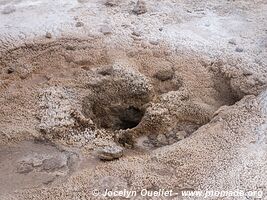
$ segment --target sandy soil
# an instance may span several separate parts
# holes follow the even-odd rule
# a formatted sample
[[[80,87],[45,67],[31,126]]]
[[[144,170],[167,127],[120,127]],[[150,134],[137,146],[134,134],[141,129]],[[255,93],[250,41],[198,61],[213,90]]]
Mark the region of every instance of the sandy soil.
[[[251,1],[244,0],[228,1],[184,1],[157,1],[147,0],[143,2],[112,0],[45,1],[33,0],[0,0],[0,195],[0,199],[122,199],[126,197],[103,197],[104,191],[135,191],[138,193],[130,199],[203,199],[204,197],[188,197],[182,195],[182,191],[257,191],[258,196],[247,195],[235,197],[214,195],[205,199],[267,199],[267,50],[267,2],[263,0]],[[140,192],[144,189],[156,192],[160,189],[173,190],[175,194],[170,197],[142,197]],[[98,191],[100,195],[94,196],[93,191]]]

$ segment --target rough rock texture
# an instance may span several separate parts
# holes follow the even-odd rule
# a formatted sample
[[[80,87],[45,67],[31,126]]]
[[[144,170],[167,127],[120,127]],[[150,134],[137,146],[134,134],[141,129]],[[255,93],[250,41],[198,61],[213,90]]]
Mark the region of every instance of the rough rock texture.
[[[147,12],[146,4],[145,1],[141,0],[138,0],[133,10],[134,13],[138,15],[139,15],[143,14]]]
[[[109,161],[120,158],[121,156],[122,158],[123,152],[123,148],[119,146],[115,145],[106,146],[99,148],[97,153],[98,157],[102,160]]]

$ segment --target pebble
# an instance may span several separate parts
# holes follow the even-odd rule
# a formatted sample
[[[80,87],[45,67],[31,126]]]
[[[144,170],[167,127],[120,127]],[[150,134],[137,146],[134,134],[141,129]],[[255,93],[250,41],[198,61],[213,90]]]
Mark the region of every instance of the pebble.
[[[7,69],[7,73],[10,74],[14,72],[15,72],[15,68],[14,67],[10,67]]]
[[[250,71],[246,69],[243,70],[243,75],[248,76],[252,75],[253,73]]]
[[[176,135],[177,140],[181,140],[185,138],[187,134],[186,131],[178,131],[177,130]]]
[[[112,74],[113,72],[113,68],[109,66],[104,66],[101,68],[100,69],[98,72],[98,74],[100,74],[104,76],[107,76]]]
[[[237,47],[236,47],[235,51],[238,52],[243,52],[243,48]]]
[[[139,37],[141,36],[141,32],[139,31],[134,31],[133,30],[132,35]]]
[[[110,146],[109,144],[109,146],[105,146],[98,149],[97,154],[100,160],[109,161],[116,159],[117,159],[123,156],[123,148],[119,146],[115,145]]]
[[[50,32],[46,32],[46,33],[45,37],[49,39],[52,38],[52,34]]]
[[[157,140],[160,144],[164,145],[168,144],[168,142],[166,136],[162,134],[160,134],[157,136]]]
[[[80,22],[77,22],[75,26],[77,27],[81,27],[84,26],[84,23],[79,21]]]
[[[147,10],[145,2],[142,0],[138,0],[133,10],[133,14],[134,13],[137,15],[143,14],[147,12]]]
[[[68,45],[67,47],[66,45],[66,50],[70,50],[73,51],[75,50],[75,46]]]
[[[12,13],[16,11],[16,8],[13,6],[7,6],[2,10],[2,14],[8,14]]]
[[[186,12],[191,13],[192,13],[192,10],[188,9],[187,8]]]
[[[149,43],[153,45],[158,45],[159,43],[159,41],[157,40],[150,40]]]
[[[236,40],[234,39],[230,39],[228,42],[229,44],[236,45]]]
[[[110,27],[106,25],[102,26],[100,29],[100,33],[101,31],[104,35],[111,34],[112,31]]]
[[[118,6],[119,4],[118,0],[106,0],[105,5],[108,6],[113,7],[114,6]]]

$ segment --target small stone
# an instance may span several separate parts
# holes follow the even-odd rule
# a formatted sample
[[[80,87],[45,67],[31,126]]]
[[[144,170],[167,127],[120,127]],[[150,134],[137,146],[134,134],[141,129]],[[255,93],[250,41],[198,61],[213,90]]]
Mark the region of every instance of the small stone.
[[[177,133],[176,131],[176,136],[177,140],[181,140],[185,138],[187,134],[186,131],[178,131]]]
[[[22,164],[21,162],[17,168],[17,173],[24,174],[28,173],[32,171],[33,171],[33,166],[29,163],[22,162]]]
[[[210,23],[205,23],[204,26],[209,27],[210,25]]]
[[[75,49],[75,47],[73,46],[68,45],[67,47],[66,45],[66,50],[69,50],[74,51]]]
[[[47,176],[47,180],[43,181],[43,184],[46,185],[50,184],[51,183],[55,180],[56,177],[52,176],[54,177],[50,177],[48,178]]]
[[[161,81],[165,81],[170,80],[174,77],[174,72],[172,68],[164,68],[166,69],[161,69],[153,76],[156,78]]]
[[[52,38],[52,34],[50,32],[46,32],[46,33],[45,37],[49,39]]]
[[[164,145],[168,144],[168,142],[166,136],[162,134],[160,134],[157,136],[157,140],[160,144]]]
[[[2,14],[8,14],[12,13],[16,11],[16,8],[13,6],[7,6],[2,10]]]
[[[146,13],[147,11],[146,5],[144,1],[142,0],[138,0],[135,7],[134,6],[133,13],[134,13],[138,15]]]
[[[234,39],[230,39],[228,42],[229,44],[236,45],[236,40]]]
[[[7,69],[7,73],[10,74],[15,72],[15,68],[14,67],[10,67]]]
[[[141,32],[139,31],[134,31],[133,30],[132,35],[139,37],[141,36]]]
[[[159,43],[159,41],[157,40],[150,40],[149,43],[153,45],[158,45]]]
[[[112,31],[110,27],[106,25],[102,26],[100,29],[100,33],[101,31],[104,35],[111,34]]]
[[[100,68],[98,72],[98,74],[100,74],[104,76],[108,76],[112,74],[113,72],[113,68],[110,66],[105,66],[101,68]]]
[[[191,13],[192,13],[192,10],[188,9],[187,8],[186,12]]]
[[[84,23],[79,21],[80,22],[77,22],[75,26],[77,27],[81,27],[84,26]]]
[[[113,7],[114,6],[118,6],[119,3],[118,0],[106,0],[105,5],[108,6]]]
[[[248,76],[252,75],[253,73],[250,71],[246,69],[243,70],[243,75]]]
[[[160,26],[159,31],[162,31],[164,29],[161,27]]]
[[[170,56],[172,53],[173,52],[169,50],[165,50],[167,51],[164,51],[164,55],[166,56]]]
[[[117,159],[123,156],[123,148],[119,146],[115,145],[110,146],[109,144],[109,146],[105,146],[100,148],[97,153],[99,158],[100,159],[106,161],[110,161],[116,159]]]
[[[235,51],[241,53],[239,52],[243,52],[243,48],[237,47],[235,50]]]

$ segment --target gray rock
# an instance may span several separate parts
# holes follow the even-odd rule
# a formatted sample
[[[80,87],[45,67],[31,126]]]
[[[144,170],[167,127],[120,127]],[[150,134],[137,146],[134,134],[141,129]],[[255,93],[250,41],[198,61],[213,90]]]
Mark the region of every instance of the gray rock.
[[[234,39],[230,39],[228,42],[229,44],[236,45],[236,40]]]
[[[235,51],[241,53],[239,52],[243,52],[243,48],[237,47],[236,47]]]
[[[246,69],[243,70],[243,75],[248,76],[252,75],[253,74],[250,70]]]
[[[1,13],[4,14],[9,14],[15,12],[16,10],[15,6],[6,6],[2,11]]]
[[[157,140],[160,144],[164,145],[167,145],[168,143],[166,136],[162,134],[160,134],[157,136]]]
[[[177,133],[176,131],[176,136],[177,140],[181,140],[185,138],[187,134],[186,131],[178,131]]]
[[[158,45],[159,43],[159,41],[157,40],[150,40],[149,43],[153,45]]]
[[[111,145],[113,146],[106,146],[99,148],[98,152],[97,150],[97,154],[99,158],[100,159],[106,161],[110,161],[122,157],[123,153],[123,148],[119,146],[115,145]]]
[[[101,31],[104,35],[111,34],[112,30],[108,25],[103,25],[100,29],[100,33]]]
[[[52,38],[52,34],[50,32],[46,32],[46,33],[45,37],[49,39]]]
[[[118,6],[119,5],[119,1],[117,0],[106,0],[105,5],[108,6],[113,7],[114,6]]]
[[[84,23],[79,21],[80,22],[77,22],[75,26],[77,27],[81,27],[84,26]]]
[[[103,67],[98,70],[98,74],[100,74],[104,76],[107,76],[112,75],[113,71],[113,70],[112,66],[105,66]]]
[[[146,5],[144,1],[142,0],[138,0],[136,5],[133,10],[133,14],[134,13],[138,15],[146,13],[147,11]]]
[[[141,36],[141,32],[140,31],[136,31],[136,30],[132,32],[132,35],[139,37]]]

